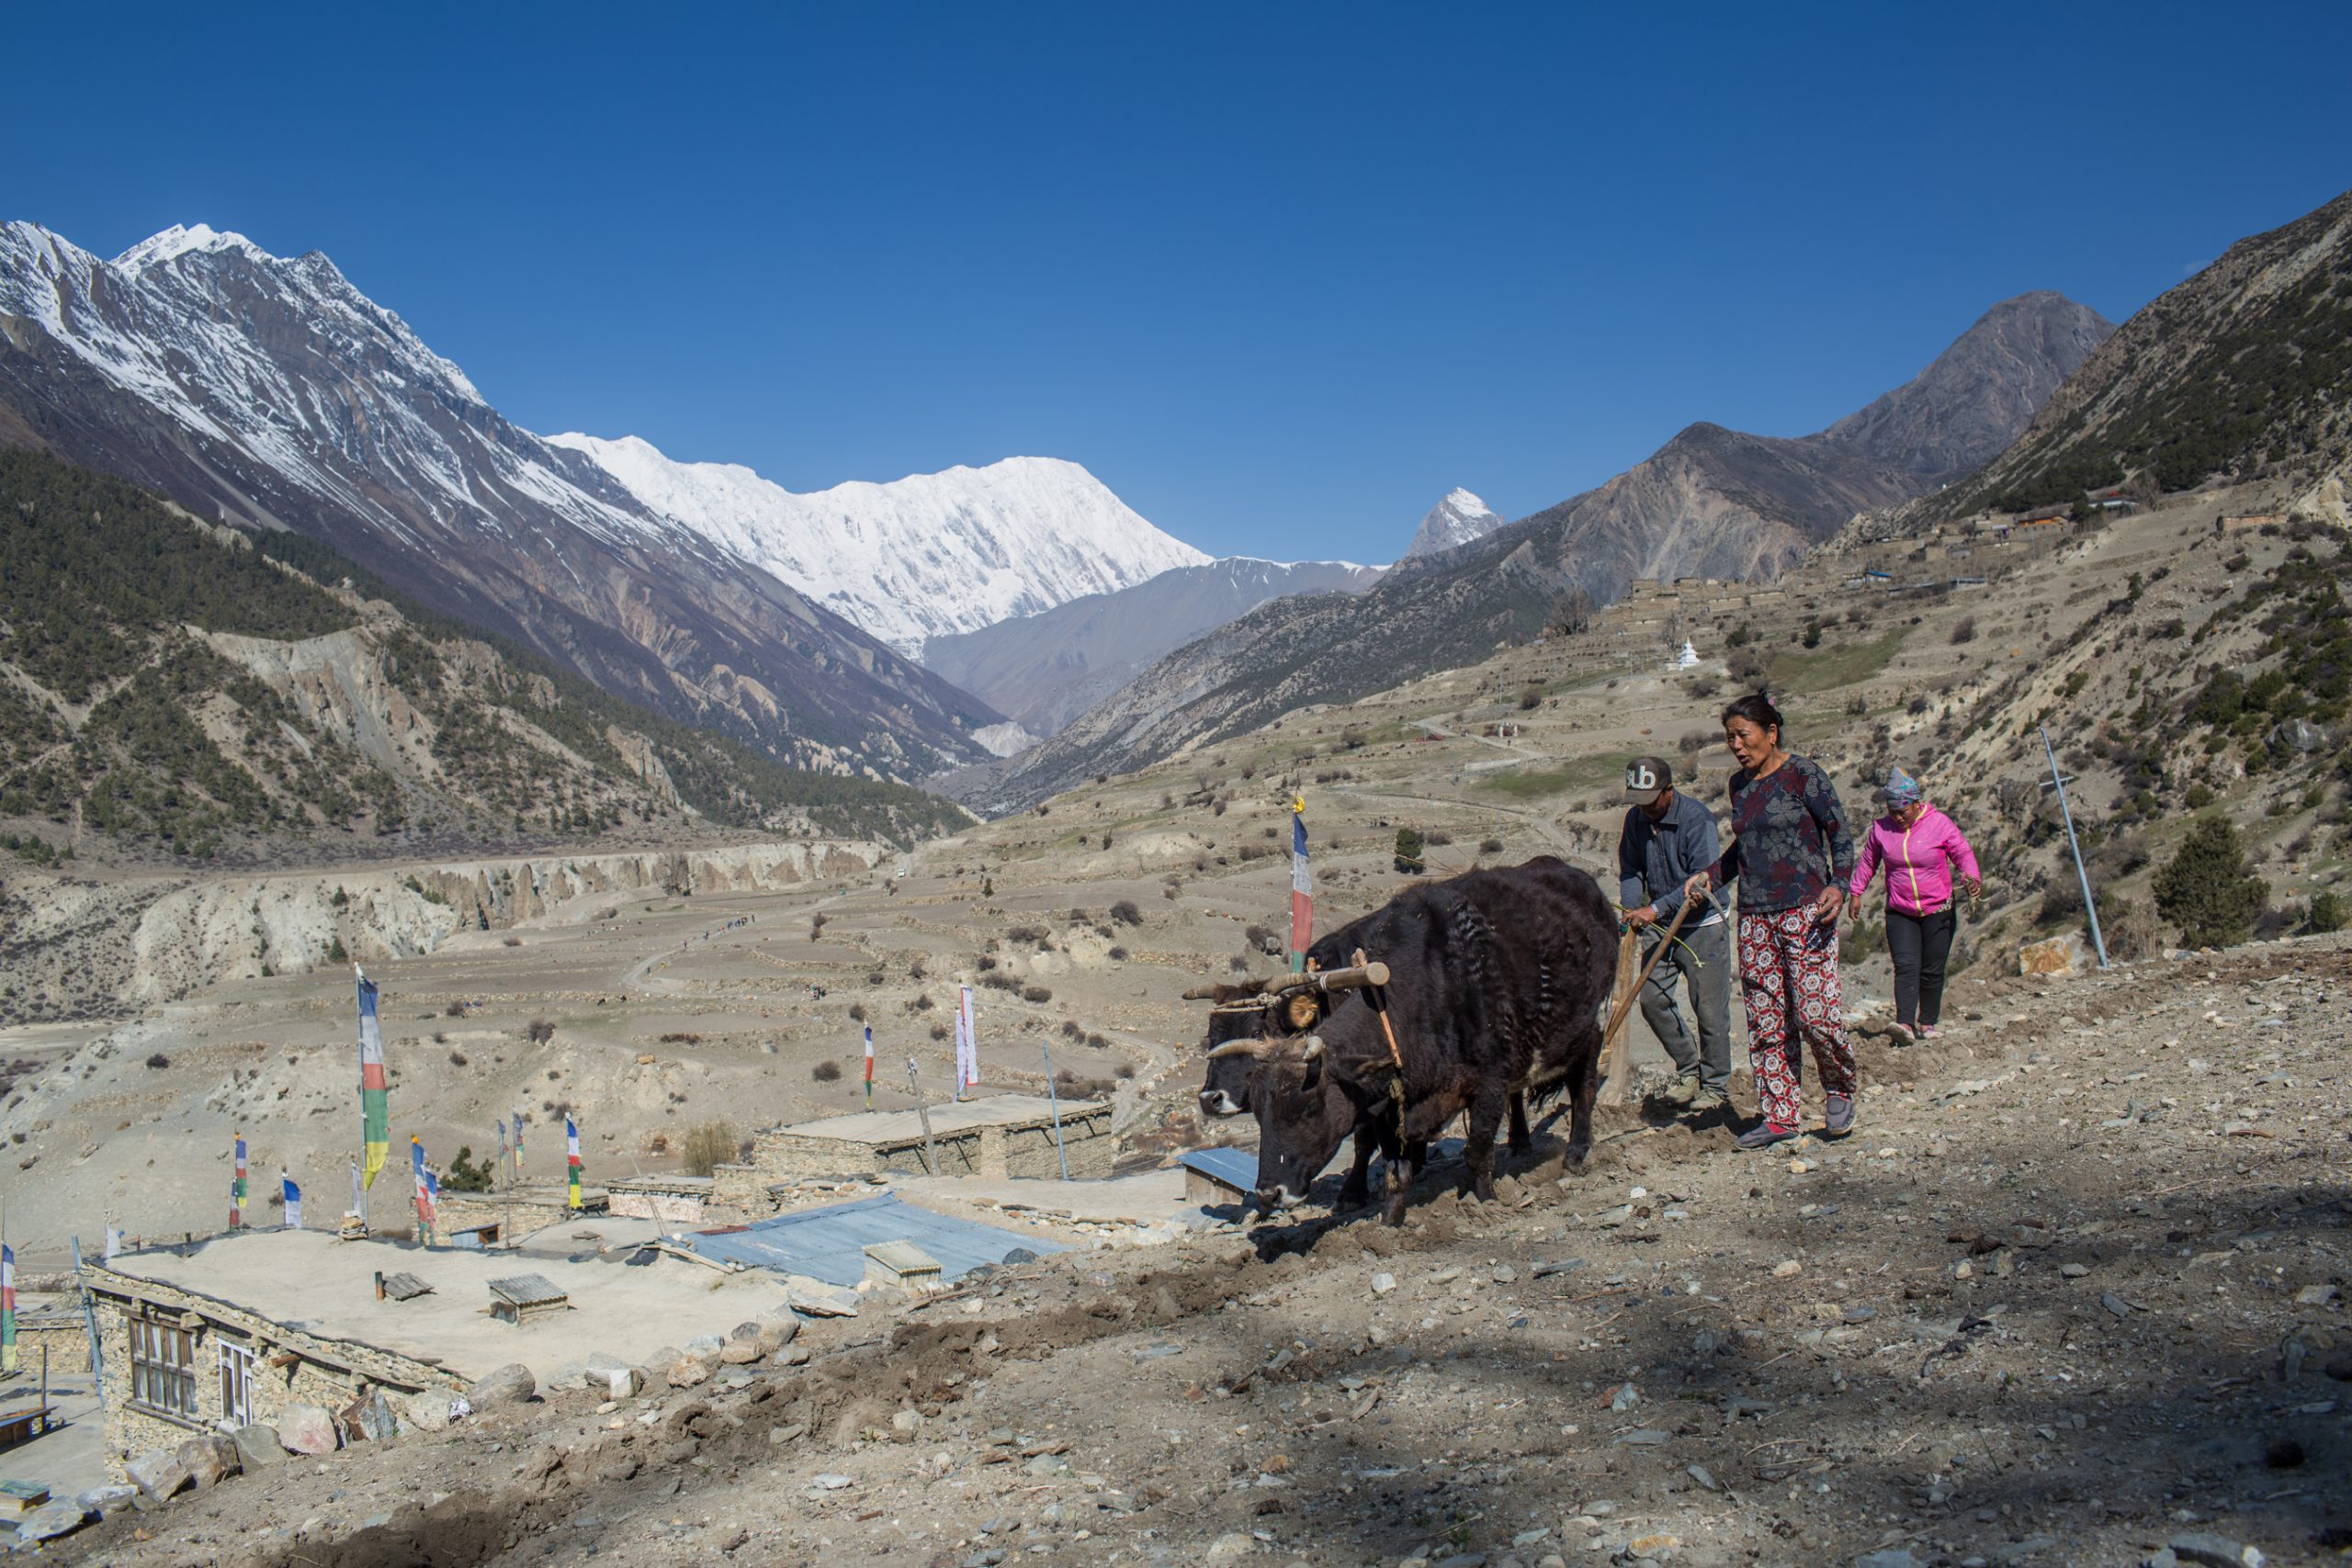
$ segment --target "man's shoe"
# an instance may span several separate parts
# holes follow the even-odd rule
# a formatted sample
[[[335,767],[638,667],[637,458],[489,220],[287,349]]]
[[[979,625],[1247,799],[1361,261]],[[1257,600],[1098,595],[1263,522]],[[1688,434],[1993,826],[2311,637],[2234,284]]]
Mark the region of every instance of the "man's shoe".
[[[1802,1134],[1799,1128],[1764,1121],[1736,1139],[1735,1147],[1743,1150],[1760,1150],[1798,1138]]]
[[[1729,1104],[1727,1097],[1723,1089],[1701,1087],[1691,1097],[1684,1109],[1688,1115],[1703,1115],[1722,1111]]]
[[[1701,1089],[1701,1080],[1697,1073],[1680,1074],[1672,1084],[1660,1092],[1659,1098],[1662,1102],[1671,1107],[1681,1108],[1690,1106]]]
[[[1841,1136],[1850,1132],[1854,1124],[1855,1111],[1852,1097],[1833,1093],[1826,1095],[1826,1111],[1824,1135]]]

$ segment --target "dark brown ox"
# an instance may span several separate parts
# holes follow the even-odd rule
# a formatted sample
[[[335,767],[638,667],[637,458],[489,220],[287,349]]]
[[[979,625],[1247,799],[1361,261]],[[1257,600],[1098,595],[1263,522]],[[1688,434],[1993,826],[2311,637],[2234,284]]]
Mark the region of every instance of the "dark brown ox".
[[[1259,1199],[1275,1206],[1297,1201],[1351,1130],[1373,1127],[1391,1156],[1384,1219],[1397,1225],[1427,1144],[1457,1114],[1466,1113],[1466,1189],[1480,1200],[1493,1197],[1493,1145],[1516,1094],[1570,1094],[1569,1162],[1580,1165],[1587,1154],[1600,1042],[1600,1013],[1611,985],[1618,942],[1615,916],[1593,878],[1550,856],[1517,867],[1478,872],[1409,889],[1360,924],[1360,946],[1391,972],[1387,986],[1346,993],[1309,1035],[1252,1045],[1246,1093],[1260,1127]]]

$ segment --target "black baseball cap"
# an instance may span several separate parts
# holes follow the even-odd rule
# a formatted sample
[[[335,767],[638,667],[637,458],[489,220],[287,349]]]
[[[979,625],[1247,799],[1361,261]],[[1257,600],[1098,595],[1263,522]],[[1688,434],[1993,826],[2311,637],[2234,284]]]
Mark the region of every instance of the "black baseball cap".
[[[1627,766],[1625,776],[1625,795],[1633,804],[1645,806],[1653,803],[1662,792],[1672,786],[1673,777],[1669,764],[1664,759],[1653,756],[1634,758]]]

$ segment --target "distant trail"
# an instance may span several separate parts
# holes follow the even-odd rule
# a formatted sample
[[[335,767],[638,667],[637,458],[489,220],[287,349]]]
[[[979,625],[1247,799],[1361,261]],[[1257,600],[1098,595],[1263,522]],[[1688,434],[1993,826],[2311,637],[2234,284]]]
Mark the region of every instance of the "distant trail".
[[[634,988],[673,996],[691,995],[695,988],[689,982],[657,978],[651,973],[655,965],[669,959],[677,952],[684,950],[663,947],[651,951],[633,964],[617,977],[616,984],[620,989]],[[848,890],[825,896],[804,907],[808,912],[814,912],[842,901],[851,896]]]
[[[1544,817],[1514,807],[1483,803],[1470,803],[1457,797],[1430,796],[1393,791],[1362,788],[1345,784],[1333,786],[1335,790],[1363,798],[1380,798],[1402,800],[1491,812],[1509,817],[1532,827],[1568,862],[1610,869],[1604,856],[1598,851],[1588,851],[1568,840]]]

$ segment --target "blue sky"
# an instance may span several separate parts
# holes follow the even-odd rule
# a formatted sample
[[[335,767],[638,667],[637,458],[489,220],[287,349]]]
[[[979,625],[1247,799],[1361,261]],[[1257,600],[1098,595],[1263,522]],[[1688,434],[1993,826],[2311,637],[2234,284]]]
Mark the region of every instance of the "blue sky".
[[[33,7],[11,20],[11,141],[0,206],[108,255],[175,220],[240,230],[280,254],[322,249],[528,428],[642,434],[678,457],[739,460],[797,490],[1034,453],[1081,460],[1155,523],[1216,553],[1387,559],[1442,492],[1463,484],[1516,517],[1608,478],[1697,418],[1786,435],[1816,429],[1913,374],[1992,301],[2055,288],[2119,321],[2247,233],[2285,222],[2352,186],[2352,122],[2340,95],[2352,6],[844,6],[794,7]]]

